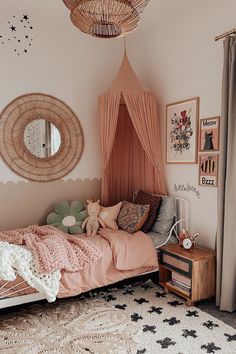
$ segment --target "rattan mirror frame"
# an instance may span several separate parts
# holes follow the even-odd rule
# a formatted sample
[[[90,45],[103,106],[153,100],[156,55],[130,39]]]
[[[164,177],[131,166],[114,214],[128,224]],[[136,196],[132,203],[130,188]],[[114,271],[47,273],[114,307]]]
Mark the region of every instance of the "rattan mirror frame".
[[[84,144],[83,132],[78,118],[72,110],[62,101],[50,95],[39,93],[29,93],[16,98],[5,107],[0,116],[0,153],[3,159],[12,170],[19,175],[31,181],[44,182],[57,180],[68,174],[78,163],[82,155]],[[46,158],[40,158],[31,154],[24,144],[24,131],[27,125],[32,121],[39,118],[39,117],[48,121],[55,125],[59,131],[61,136],[61,144],[57,153],[50,157]]]

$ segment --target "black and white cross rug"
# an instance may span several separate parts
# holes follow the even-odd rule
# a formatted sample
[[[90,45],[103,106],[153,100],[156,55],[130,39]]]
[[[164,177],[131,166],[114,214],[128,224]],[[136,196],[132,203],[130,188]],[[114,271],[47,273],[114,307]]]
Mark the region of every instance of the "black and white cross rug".
[[[18,312],[0,318],[0,353],[22,354],[27,353],[52,353],[113,354],[154,354],[158,353],[189,354],[203,354],[207,353],[228,354],[236,354],[236,330],[215,318],[195,307],[187,307],[182,299],[171,294],[165,294],[161,288],[150,281],[132,286],[127,286],[121,289],[110,288],[106,291],[97,292],[93,293],[91,298],[81,298],[68,299],[52,304],[36,304]]]
[[[138,344],[137,354],[145,353],[149,354],[160,353],[191,354],[209,353],[236,354],[236,330],[217,319],[195,307],[187,307],[184,300],[172,294],[165,294],[161,288],[151,282],[148,282],[121,290],[112,293],[103,295],[104,300],[126,314],[130,321],[128,326],[136,326],[138,330],[136,337],[136,341]]]

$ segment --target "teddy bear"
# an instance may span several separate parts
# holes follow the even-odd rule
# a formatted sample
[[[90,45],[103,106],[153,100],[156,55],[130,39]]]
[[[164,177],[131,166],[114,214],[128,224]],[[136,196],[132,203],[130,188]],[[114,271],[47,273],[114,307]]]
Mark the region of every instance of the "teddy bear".
[[[105,224],[104,223],[99,216],[100,210],[101,208],[99,204],[100,203],[100,199],[95,202],[92,201],[94,200],[87,200],[87,212],[89,216],[85,219],[82,225],[83,230],[86,226],[86,230],[87,236],[94,236],[96,235],[99,228],[99,224],[104,228],[105,228]]]

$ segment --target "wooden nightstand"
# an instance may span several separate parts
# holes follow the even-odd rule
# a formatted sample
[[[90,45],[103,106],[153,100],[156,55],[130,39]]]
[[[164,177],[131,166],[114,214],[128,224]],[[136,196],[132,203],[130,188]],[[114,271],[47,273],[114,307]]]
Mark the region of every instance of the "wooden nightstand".
[[[195,302],[201,300],[215,296],[215,270],[216,256],[214,251],[206,248],[195,248],[189,251],[176,244],[170,244],[172,245],[167,245],[160,248],[159,257],[159,284],[164,287],[165,291],[167,292],[171,291],[186,299],[187,306],[194,306]]]

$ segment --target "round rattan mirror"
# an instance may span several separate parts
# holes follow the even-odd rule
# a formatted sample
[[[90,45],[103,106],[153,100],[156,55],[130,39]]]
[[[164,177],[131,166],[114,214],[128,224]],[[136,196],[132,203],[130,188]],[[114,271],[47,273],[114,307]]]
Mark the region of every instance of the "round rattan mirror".
[[[2,112],[0,118],[0,152],[4,160],[11,169],[20,176],[33,181],[46,182],[59,179],[66,175],[76,166],[80,159],[83,151],[83,133],[78,119],[74,112],[62,101],[52,96],[39,93],[33,93],[21,96],[12,101]],[[55,137],[54,145],[56,145],[54,152],[46,155],[33,152],[35,148],[33,143],[36,138],[38,141],[43,139],[34,135],[38,127],[40,121],[40,126],[47,126],[45,133],[50,141],[52,138],[52,130]],[[42,148],[49,149],[49,145],[42,141]]]

